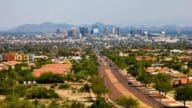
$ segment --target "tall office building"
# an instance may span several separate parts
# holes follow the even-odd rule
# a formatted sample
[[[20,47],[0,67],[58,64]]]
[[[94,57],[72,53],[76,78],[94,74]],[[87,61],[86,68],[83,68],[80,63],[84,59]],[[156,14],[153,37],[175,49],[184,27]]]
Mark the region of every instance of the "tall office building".
[[[130,30],[131,37],[132,36],[140,36],[144,35],[144,32],[140,29],[134,28]]]
[[[137,32],[136,29],[132,29],[131,31],[130,29],[130,33],[133,38],[137,33],[135,32]]]
[[[147,37],[148,37],[148,31],[144,31],[144,36]]]
[[[112,30],[112,34],[115,35],[115,31],[116,27],[113,27]]]
[[[81,26],[79,27],[79,31],[82,37],[83,36],[88,36],[89,32],[89,29],[87,27]]]
[[[109,35],[109,28],[107,27],[106,26],[103,32],[104,35],[107,36]]]
[[[161,31],[161,37],[165,37],[166,33],[165,31]]]
[[[77,29],[76,27],[73,27],[71,31],[72,31],[72,37],[77,37],[78,34]]]
[[[69,37],[77,37],[78,35],[77,29],[74,27],[72,29],[67,32],[69,33],[67,33]]]
[[[141,29],[137,29],[136,32],[136,34],[141,35],[143,35],[143,31]]]
[[[64,38],[65,37],[68,36],[68,32],[65,30],[63,33]]]
[[[121,29],[118,27],[114,26],[112,29],[112,33],[113,35],[117,35],[120,36],[121,34]]]
[[[92,28],[91,33],[92,34],[95,36],[99,36],[100,30],[99,32],[99,27],[96,25],[95,24]]]
[[[56,32],[56,34],[60,34],[61,33],[60,29],[57,29]]]
[[[121,34],[121,29],[118,27],[116,27],[115,30],[115,35],[116,35],[120,36]]]

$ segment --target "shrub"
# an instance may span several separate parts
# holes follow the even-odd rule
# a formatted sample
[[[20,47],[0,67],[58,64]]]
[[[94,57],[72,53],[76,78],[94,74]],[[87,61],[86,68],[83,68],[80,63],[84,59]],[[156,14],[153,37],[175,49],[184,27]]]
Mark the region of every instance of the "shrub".
[[[67,89],[71,86],[68,84],[61,84],[59,87],[59,89]]]
[[[116,100],[116,103],[126,108],[138,108],[139,104],[138,101],[132,98],[129,98],[122,96],[120,97]]]
[[[91,89],[89,85],[87,84],[86,84],[80,88],[79,91],[82,92],[90,92],[90,88]]]
[[[39,83],[63,83],[64,81],[64,77],[62,75],[54,74],[50,72],[49,73],[45,73],[40,76],[37,81]]]
[[[32,104],[33,103],[27,100],[22,100],[15,97],[8,97],[0,104],[0,108],[35,108],[35,106],[36,105]]]
[[[97,97],[96,101],[91,105],[91,108],[113,108],[112,104],[108,102],[102,97]]]
[[[100,96],[105,94],[109,92],[109,90],[105,87],[103,79],[98,76],[94,76],[90,79],[91,81],[91,88],[93,92],[97,94],[97,96]]]
[[[70,108],[85,108],[84,104],[81,103],[77,101],[72,101],[71,106],[70,104]]]
[[[27,91],[26,97],[30,99],[39,98],[37,99],[42,99],[47,98],[45,99],[50,98],[58,98],[59,97],[57,93],[52,89],[48,89],[44,87],[33,87],[33,88]]]

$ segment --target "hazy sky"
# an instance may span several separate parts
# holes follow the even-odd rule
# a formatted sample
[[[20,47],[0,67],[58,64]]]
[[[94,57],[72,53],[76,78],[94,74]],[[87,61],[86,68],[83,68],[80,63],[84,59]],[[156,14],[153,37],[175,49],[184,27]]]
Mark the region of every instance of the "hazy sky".
[[[11,27],[23,24],[31,24],[35,23],[36,24],[49,21],[50,22],[60,23],[81,24],[88,24],[96,22],[101,22],[109,24],[126,25],[132,24],[143,25],[156,25],[169,24],[188,25],[192,25],[192,0],[0,0],[0,27],[4,26],[5,27]]]

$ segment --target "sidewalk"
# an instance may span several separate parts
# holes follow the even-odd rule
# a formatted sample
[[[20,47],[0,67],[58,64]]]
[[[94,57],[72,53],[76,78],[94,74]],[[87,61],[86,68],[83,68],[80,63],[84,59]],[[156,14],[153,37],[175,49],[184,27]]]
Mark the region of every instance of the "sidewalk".
[[[134,86],[140,90],[144,92],[148,95],[152,97],[156,100],[160,102],[166,106],[171,107],[178,107],[183,106],[183,103],[177,101],[173,98],[167,95],[165,96],[167,97],[165,97],[160,96],[159,91],[158,91],[151,87],[146,87],[143,85],[133,77],[129,74],[127,75],[123,75],[126,76],[129,81],[132,82],[133,85],[131,86]],[[161,99],[159,98],[161,97]]]

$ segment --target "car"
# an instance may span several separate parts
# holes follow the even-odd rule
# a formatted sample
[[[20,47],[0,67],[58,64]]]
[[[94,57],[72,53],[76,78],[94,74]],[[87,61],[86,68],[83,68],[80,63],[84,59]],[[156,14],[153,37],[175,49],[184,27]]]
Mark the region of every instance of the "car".
[[[132,85],[133,83],[130,81],[128,81],[128,85]]]

